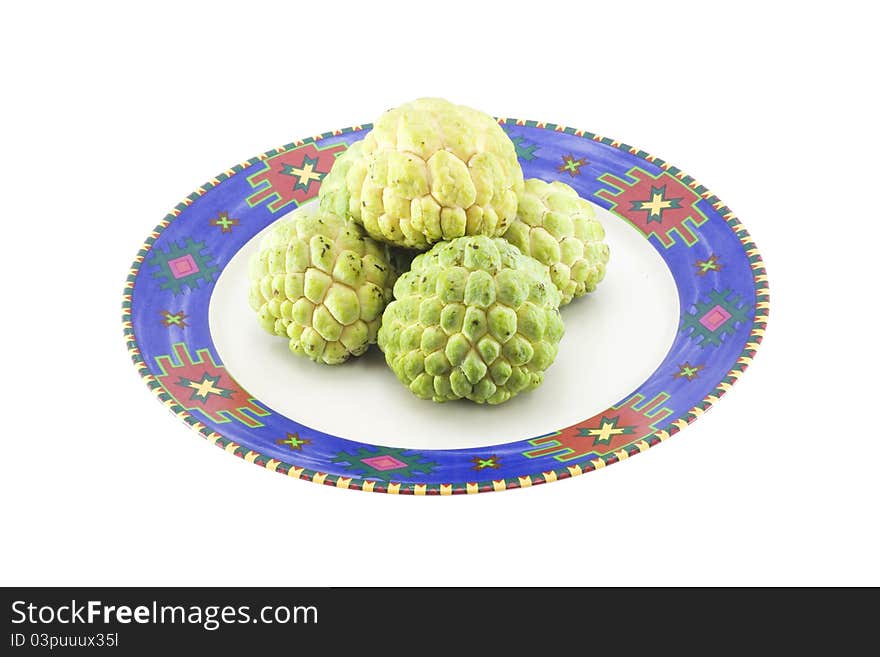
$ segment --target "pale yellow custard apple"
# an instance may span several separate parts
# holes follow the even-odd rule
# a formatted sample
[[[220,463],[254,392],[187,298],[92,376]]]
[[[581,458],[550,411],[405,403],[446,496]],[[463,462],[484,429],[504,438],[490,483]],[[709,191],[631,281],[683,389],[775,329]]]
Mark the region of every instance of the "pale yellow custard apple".
[[[387,247],[366,236],[360,226],[312,206],[295,211],[271,229],[250,261],[250,304],[256,310],[259,323],[267,332],[288,338],[290,350],[324,364],[340,364],[350,357],[363,354],[376,339],[382,313],[391,297],[396,271],[389,261]]]
[[[604,241],[605,233],[601,224],[596,218],[592,204],[579,197],[575,190],[560,181],[548,183],[538,179],[529,179],[525,181],[524,192],[519,200],[517,216],[504,235],[505,239],[549,268],[550,277],[562,294],[562,305],[568,304],[572,299],[593,291],[604,277],[610,250]]]
[[[420,398],[441,402],[465,398],[480,403],[499,404],[524,391],[535,388],[542,383],[545,371],[555,359],[564,330],[558,309],[560,293],[550,280],[546,268],[502,239],[483,236],[467,236],[439,244],[414,259],[410,270],[398,279],[394,288],[395,299],[386,307],[378,337],[379,346],[399,380]]]
[[[349,206],[351,195],[348,191],[347,184],[347,176],[349,172],[356,163],[361,166],[360,161],[362,154],[363,140],[351,144],[342,153],[338,155],[330,171],[321,182],[319,192],[320,208],[342,218],[352,218],[352,213]]]
[[[467,235],[501,236],[515,217],[518,197],[523,188],[523,179],[513,143],[492,117],[476,110],[440,99],[424,98],[402,105],[383,114],[362,141],[340,157],[321,189],[322,206],[335,212],[344,213],[363,226],[371,237],[396,246],[425,250],[435,243]]]

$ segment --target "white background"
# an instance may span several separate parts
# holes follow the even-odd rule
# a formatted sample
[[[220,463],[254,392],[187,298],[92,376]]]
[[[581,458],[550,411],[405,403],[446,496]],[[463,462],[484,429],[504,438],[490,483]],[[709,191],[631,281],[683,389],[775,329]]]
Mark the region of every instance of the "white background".
[[[878,224],[877,38],[874,21],[854,3],[738,3],[723,11],[701,3],[487,3],[442,1],[425,10],[415,3],[280,3],[27,3],[5,4],[0,17],[2,169],[2,413],[0,584],[32,585],[689,584],[880,584],[878,549]],[[713,190],[739,215],[762,251],[770,277],[772,306],[768,333],[754,364],[718,407],[670,441],[622,464],[578,478],[518,492],[448,498],[419,498],[361,494],[291,480],[238,460],[200,439],[157,403],[132,368],[121,337],[119,302],[123,279],[142,240],[171,207],[203,181],[237,162],[296,138],[372,119],[387,107],[423,95],[444,96],[497,114],[535,118],[582,128],[629,142],[676,164]]]

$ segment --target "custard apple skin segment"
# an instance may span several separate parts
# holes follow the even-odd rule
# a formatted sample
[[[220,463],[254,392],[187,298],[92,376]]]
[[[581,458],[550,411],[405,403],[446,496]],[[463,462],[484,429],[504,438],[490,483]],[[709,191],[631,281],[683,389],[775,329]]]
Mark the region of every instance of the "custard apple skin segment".
[[[353,153],[339,157],[334,167],[341,165],[339,173],[329,175],[331,185],[321,185],[322,203],[338,212],[347,208],[347,215],[363,226],[371,237],[394,245],[425,251],[434,243],[468,235],[501,236],[515,217],[518,197],[523,190],[523,177],[513,143],[492,117],[476,110],[434,98],[422,98],[390,110],[381,116]],[[338,181],[344,177],[345,191]]]
[[[322,180],[319,192],[320,206],[322,210],[343,218],[351,218],[353,213],[351,206],[350,208],[351,195],[348,190],[346,180],[349,172],[362,156],[363,139],[349,145],[347,149],[337,156],[331,170]]]
[[[510,243],[548,267],[551,279],[561,292],[563,305],[594,290],[604,277],[610,254],[609,247],[604,241],[605,233],[592,205],[580,197],[574,189],[559,181],[548,183],[538,179],[527,179],[519,203],[516,219],[503,236]]]
[[[264,238],[249,264],[250,287],[249,300],[261,326],[269,333],[287,338],[291,351],[319,363],[335,365],[362,354],[375,342],[383,311],[392,294],[396,273],[389,261],[387,248],[366,236],[360,226],[312,206],[297,210],[274,226]]]
[[[439,244],[414,259],[411,270],[400,277],[394,287],[394,300],[386,308],[378,337],[379,346],[398,379],[420,398],[441,402],[466,398],[478,403],[501,404],[521,392],[536,388],[543,382],[544,372],[554,361],[564,329],[558,309],[560,293],[550,280],[546,268],[502,239],[483,236],[467,236]]]

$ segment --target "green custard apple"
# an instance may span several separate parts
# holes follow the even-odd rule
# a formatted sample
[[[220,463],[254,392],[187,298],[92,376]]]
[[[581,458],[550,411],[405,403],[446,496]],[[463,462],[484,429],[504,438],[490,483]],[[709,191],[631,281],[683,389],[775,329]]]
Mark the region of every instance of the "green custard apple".
[[[513,143],[492,117],[476,110],[440,99],[424,98],[402,105],[383,114],[365,138],[338,158],[320,191],[322,206],[352,219],[363,226],[371,237],[395,245],[424,251],[434,243],[468,235],[501,236],[515,217],[518,197],[523,190],[523,178]]]
[[[351,357],[363,354],[376,339],[382,314],[392,295],[396,272],[389,260],[387,248],[366,236],[360,226],[310,205],[295,211],[272,228],[249,263],[250,285],[249,300],[257,315],[260,324],[267,332],[288,338],[291,351],[320,363],[339,364]]]
[[[377,339],[387,362],[400,381],[420,398],[442,402],[464,398],[480,403],[499,404],[542,383],[545,371],[555,359],[564,330],[558,309],[560,293],[550,280],[546,267],[521,252],[503,239],[484,236],[466,236],[439,244],[414,259],[411,269],[396,281],[393,300],[385,310]]]
[[[338,155],[330,171],[321,182],[319,192],[320,208],[339,217],[348,218],[353,217],[349,205],[351,196],[347,187],[347,177],[349,172],[356,163],[361,166],[363,139],[349,145],[345,151]]]
[[[549,268],[550,277],[562,294],[562,305],[568,304],[571,300],[593,291],[604,277],[610,249],[604,242],[604,229],[596,218],[592,204],[579,197],[576,191],[562,182],[548,183],[538,179],[527,179],[520,199],[516,218],[504,235],[505,239]]]

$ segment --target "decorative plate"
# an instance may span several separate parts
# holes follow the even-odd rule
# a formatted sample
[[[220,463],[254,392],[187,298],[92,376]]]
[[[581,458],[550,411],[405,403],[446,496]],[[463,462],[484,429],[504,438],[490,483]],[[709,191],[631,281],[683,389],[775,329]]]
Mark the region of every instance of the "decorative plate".
[[[606,278],[596,292],[563,308],[566,332],[557,358],[541,388],[494,408],[463,402],[441,405],[419,400],[398,383],[375,346],[366,356],[337,367],[323,367],[287,353],[286,341],[261,332],[247,302],[246,260],[264,228],[314,197],[337,155],[372,128],[365,124],[297,141],[237,165],[201,186],[172,210],[147,237],[128,275],[123,298],[123,326],[129,352],[145,383],[172,412],[214,444],[241,458],[282,474],[342,488],[416,495],[475,493],[525,487],[575,476],[621,461],[663,441],[700,416],[728,390],[748,366],[762,338],[768,314],[767,277],[759,254],[745,229],[720,200],[682,171],[634,147],[579,130],[541,122],[499,119],[515,144],[526,177],[564,180],[598,208],[613,253]]]

